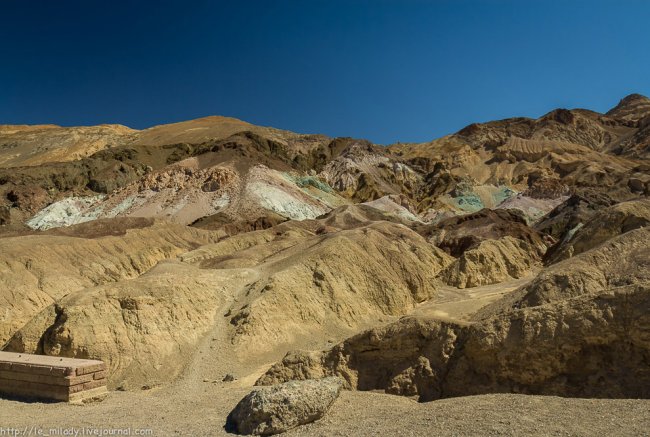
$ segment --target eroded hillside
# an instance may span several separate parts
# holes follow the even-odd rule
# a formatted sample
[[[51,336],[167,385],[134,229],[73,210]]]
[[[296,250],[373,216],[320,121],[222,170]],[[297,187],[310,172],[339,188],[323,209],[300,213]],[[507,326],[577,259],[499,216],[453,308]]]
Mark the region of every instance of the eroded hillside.
[[[335,375],[345,378],[347,389],[376,390],[428,400],[465,395],[505,392],[588,397],[650,397],[649,221],[650,164],[648,152],[649,98],[632,94],[605,115],[582,109],[552,111],[538,119],[516,118],[468,126],[457,133],[427,143],[381,146],[357,139],[298,134],[217,116],[139,130],[113,125],[91,127],[1,126],[0,137],[0,343],[3,350],[105,360],[108,365],[110,387],[129,391],[149,387],[194,387],[217,373],[236,372],[244,385]]]

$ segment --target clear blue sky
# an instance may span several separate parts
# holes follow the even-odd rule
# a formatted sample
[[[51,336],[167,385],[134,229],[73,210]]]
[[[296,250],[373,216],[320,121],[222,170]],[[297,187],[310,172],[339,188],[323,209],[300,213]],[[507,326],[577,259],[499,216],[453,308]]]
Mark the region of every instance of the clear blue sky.
[[[137,128],[211,115],[228,115],[258,124],[301,132],[367,138],[378,143],[425,141],[456,131],[469,123],[515,116],[538,116],[556,107],[584,107],[605,112],[628,93],[650,94],[650,1],[518,1],[494,0],[402,1],[366,0],[238,1],[2,0],[0,10],[0,124],[54,123],[64,125],[119,123]]]

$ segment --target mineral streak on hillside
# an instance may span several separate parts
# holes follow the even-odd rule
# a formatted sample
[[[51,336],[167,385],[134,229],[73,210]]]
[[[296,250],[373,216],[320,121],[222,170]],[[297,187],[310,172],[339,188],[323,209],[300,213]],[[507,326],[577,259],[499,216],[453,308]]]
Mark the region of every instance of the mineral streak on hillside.
[[[582,109],[556,109],[537,119],[514,118],[466,126],[458,132],[426,143],[379,146],[364,140],[293,133],[225,117],[211,117],[137,130],[118,125],[84,127],[0,125],[0,350],[105,361],[109,388],[125,391],[119,401],[152,407],[189,402],[201,412],[208,408],[197,400],[223,401],[232,408],[250,385],[337,376],[347,390],[379,390],[424,401],[453,397],[502,393],[609,398],[650,398],[650,137],[650,99],[633,93],[605,114]],[[110,401],[92,406],[103,415]],[[37,406],[20,406],[30,416]],[[384,397],[369,401],[392,405]]]

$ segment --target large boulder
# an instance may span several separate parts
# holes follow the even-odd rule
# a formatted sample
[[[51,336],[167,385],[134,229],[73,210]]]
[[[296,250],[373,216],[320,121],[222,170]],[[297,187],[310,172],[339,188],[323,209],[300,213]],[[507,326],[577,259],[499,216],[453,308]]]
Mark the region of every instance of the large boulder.
[[[269,435],[281,433],[300,425],[310,423],[321,418],[338,397],[344,381],[337,377],[327,377],[322,379],[299,381],[291,381],[268,388],[262,388],[254,390],[242,399],[233,410],[228,417],[226,426],[229,430],[244,434]]]

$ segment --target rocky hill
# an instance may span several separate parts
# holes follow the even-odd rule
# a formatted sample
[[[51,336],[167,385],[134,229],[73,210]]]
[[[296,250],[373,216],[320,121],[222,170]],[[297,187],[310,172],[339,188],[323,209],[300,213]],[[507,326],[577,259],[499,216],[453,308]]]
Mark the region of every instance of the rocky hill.
[[[136,399],[139,389],[157,387],[170,399],[178,399],[176,391],[200,392],[203,381],[212,381],[224,397],[233,389],[220,379],[227,373],[240,376],[237,387],[327,376],[343,377],[347,390],[378,390],[422,400],[502,392],[600,398],[650,398],[650,251],[650,98],[631,94],[605,114],[582,109],[557,109],[537,119],[515,118],[467,126],[456,133],[427,143],[379,146],[365,140],[293,133],[224,117],[209,117],[139,130],[117,125],[86,127],[0,125],[0,350],[99,359],[108,364],[110,388],[127,391],[127,403]]]

